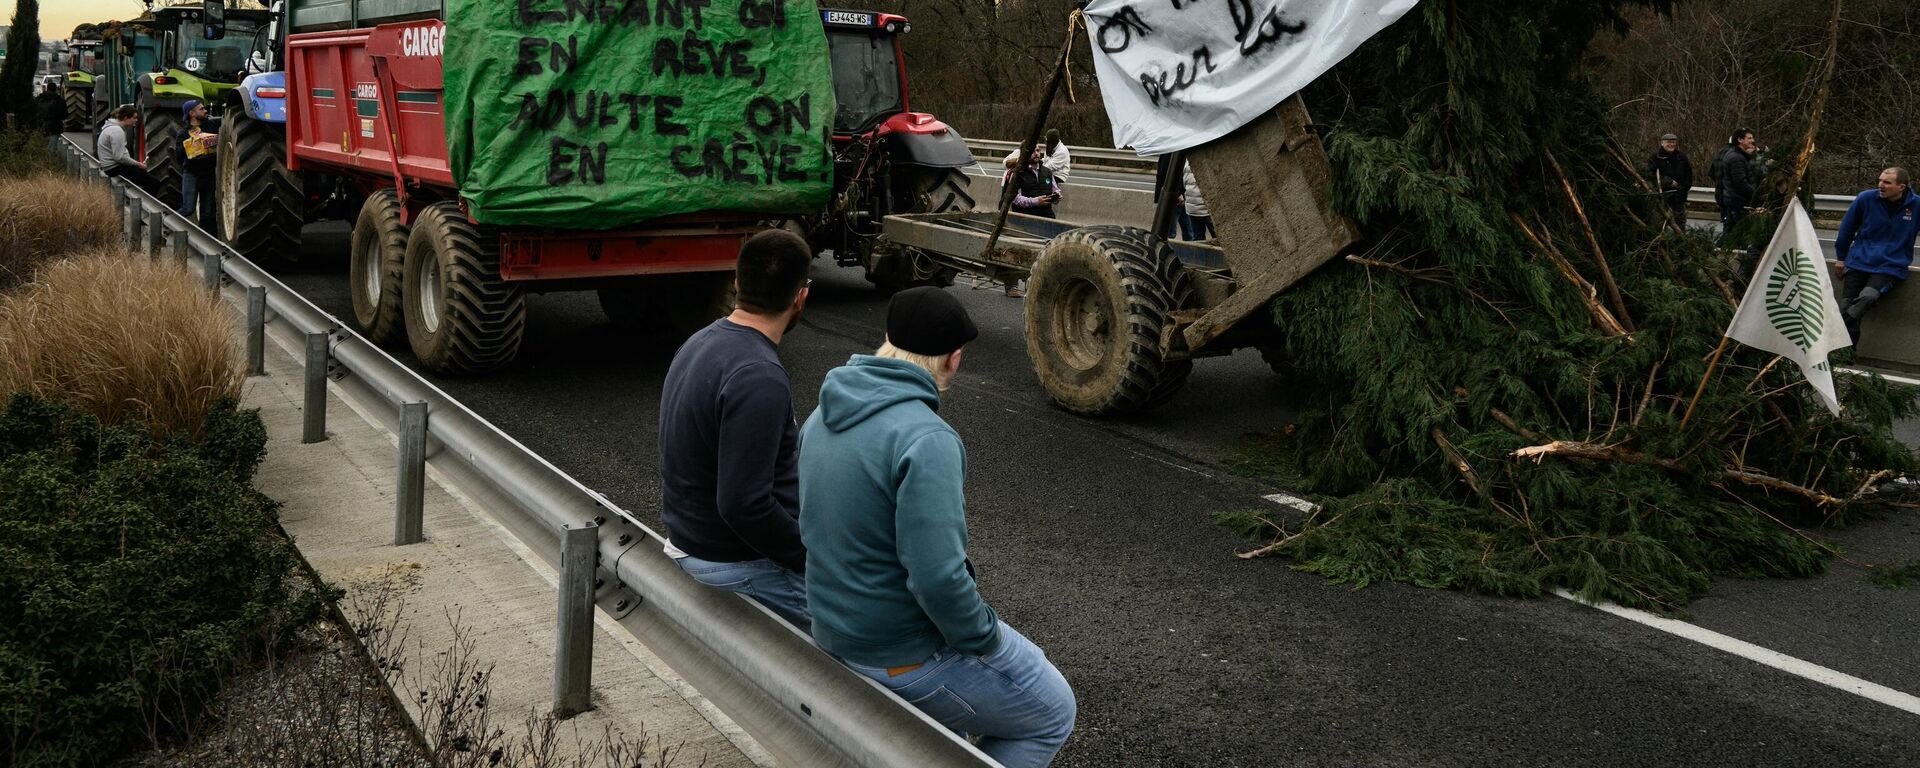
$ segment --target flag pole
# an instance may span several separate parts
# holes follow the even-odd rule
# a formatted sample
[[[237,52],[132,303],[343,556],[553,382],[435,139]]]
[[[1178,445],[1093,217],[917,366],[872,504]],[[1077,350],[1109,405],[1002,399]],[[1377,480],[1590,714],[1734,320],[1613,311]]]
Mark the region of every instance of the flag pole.
[[[1722,335],[1719,343],[1711,357],[1708,368],[1699,383],[1693,396],[1688,405],[1679,428],[1684,431],[1699,400],[1703,393],[1708,381],[1713,374],[1728,342],[1728,336]]]

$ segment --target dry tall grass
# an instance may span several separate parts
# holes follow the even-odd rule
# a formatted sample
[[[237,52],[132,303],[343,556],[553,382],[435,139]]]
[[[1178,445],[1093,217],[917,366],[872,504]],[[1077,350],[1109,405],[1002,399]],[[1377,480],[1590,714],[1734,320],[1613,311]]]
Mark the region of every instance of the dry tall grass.
[[[52,173],[42,173],[22,178],[0,177],[0,292],[27,282],[39,265],[66,254],[109,246],[118,238],[120,221],[103,188],[74,177]]]
[[[145,422],[156,432],[197,433],[212,402],[223,396],[237,396],[245,374],[237,326],[228,308],[176,262],[147,260],[120,250],[99,249],[43,265],[34,281],[0,297],[0,393],[30,390],[45,398],[73,403],[110,423]]]

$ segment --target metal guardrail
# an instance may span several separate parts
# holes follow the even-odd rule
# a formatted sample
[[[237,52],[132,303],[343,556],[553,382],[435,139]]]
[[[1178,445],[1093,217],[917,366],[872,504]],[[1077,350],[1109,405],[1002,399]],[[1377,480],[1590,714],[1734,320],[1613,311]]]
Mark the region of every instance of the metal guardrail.
[[[1141,157],[1129,150],[1068,145],[1068,149],[1076,168],[1083,166],[1107,170],[1150,172],[1156,163],[1152,157]],[[1021,142],[978,139],[966,139],[966,143],[978,159],[996,161],[1018,148]],[[1852,196],[1816,194],[1812,210],[1814,214],[1843,214],[1853,200]],[[1694,187],[1689,190],[1688,200],[1691,205],[1714,206],[1714,189],[1710,187]]]
[[[401,437],[402,457],[411,452],[489,512],[522,543],[570,580],[563,562],[563,534],[588,527],[597,531],[593,602],[739,724],[783,765],[939,768],[977,768],[996,765],[990,758],[881,686],[845,668],[796,629],[748,598],[712,590],[687,577],[663,551],[663,538],[597,492],[587,488],[412,371],[172,209],[132,185],[112,179],[127,242],[155,259],[164,255],[198,267],[208,286],[249,307],[250,371],[267,333],[288,349],[308,349],[307,378],[324,397],[328,377],[336,393]],[[62,145],[70,171],[101,180],[85,150],[63,138]],[[308,439],[324,438],[324,409],[308,405]],[[396,537],[409,539],[407,503],[398,504]],[[398,461],[404,497],[411,468]],[[402,421],[418,423],[422,403],[427,413],[423,425],[405,430]],[[556,669],[558,680],[581,670]],[[578,659],[591,655],[561,650],[561,655]]]

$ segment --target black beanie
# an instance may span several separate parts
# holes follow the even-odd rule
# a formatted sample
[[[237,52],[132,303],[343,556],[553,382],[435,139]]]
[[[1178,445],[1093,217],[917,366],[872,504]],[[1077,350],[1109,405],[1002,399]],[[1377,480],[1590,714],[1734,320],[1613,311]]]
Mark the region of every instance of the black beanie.
[[[975,339],[978,331],[965,309],[950,293],[938,288],[924,286],[904,290],[892,297],[887,314],[886,329],[888,340],[897,348],[912,353],[936,357],[949,354]]]

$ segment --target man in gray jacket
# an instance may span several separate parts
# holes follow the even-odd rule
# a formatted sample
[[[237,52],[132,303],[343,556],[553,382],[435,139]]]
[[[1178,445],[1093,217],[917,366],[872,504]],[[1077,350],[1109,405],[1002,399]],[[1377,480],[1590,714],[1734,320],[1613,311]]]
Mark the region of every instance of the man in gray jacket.
[[[108,177],[121,177],[149,192],[157,194],[158,182],[147,170],[144,164],[132,158],[128,150],[131,135],[138,121],[138,109],[131,105],[124,105],[114,111],[111,119],[102,129],[96,141],[96,162],[100,170]]]

